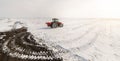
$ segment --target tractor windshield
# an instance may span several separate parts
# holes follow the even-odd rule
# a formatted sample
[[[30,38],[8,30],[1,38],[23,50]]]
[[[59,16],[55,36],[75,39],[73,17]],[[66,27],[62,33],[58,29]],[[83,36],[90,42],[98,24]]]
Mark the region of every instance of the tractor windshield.
[[[57,20],[60,20],[56,18],[52,18],[52,21],[55,22],[60,22]]]

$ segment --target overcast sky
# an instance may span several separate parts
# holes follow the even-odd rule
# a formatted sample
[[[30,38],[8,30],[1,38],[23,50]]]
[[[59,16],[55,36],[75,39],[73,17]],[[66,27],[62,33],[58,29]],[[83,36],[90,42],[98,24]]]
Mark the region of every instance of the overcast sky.
[[[60,17],[81,18],[120,18],[120,0],[0,0],[0,17]]]

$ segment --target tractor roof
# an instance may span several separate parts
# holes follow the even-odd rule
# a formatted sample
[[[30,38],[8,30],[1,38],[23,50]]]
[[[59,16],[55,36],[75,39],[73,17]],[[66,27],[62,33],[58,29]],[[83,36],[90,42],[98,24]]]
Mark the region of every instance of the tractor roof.
[[[52,18],[52,20],[60,20],[57,18]]]

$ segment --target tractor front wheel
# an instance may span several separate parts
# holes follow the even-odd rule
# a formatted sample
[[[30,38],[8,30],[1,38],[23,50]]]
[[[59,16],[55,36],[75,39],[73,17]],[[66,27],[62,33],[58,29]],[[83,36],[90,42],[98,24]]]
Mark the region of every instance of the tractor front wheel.
[[[63,27],[63,24],[60,24],[59,27]]]

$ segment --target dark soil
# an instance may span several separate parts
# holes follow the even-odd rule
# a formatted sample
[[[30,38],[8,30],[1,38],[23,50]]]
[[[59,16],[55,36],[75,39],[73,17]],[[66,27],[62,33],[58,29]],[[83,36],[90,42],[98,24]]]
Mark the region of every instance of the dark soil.
[[[49,47],[44,43],[37,43],[36,40],[35,40],[33,35],[29,32],[27,32],[27,29],[23,27],[24,28],[16,29],[4,32],[0,32],[0,61],[62,61],[64,60],[60,57],[57,57],[52,50],[49,50]],[[23,57],[24,56],[26,57]]]

